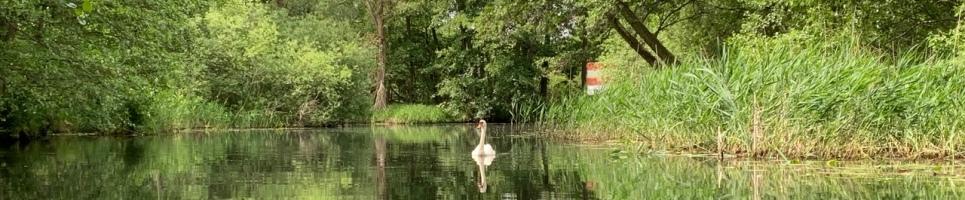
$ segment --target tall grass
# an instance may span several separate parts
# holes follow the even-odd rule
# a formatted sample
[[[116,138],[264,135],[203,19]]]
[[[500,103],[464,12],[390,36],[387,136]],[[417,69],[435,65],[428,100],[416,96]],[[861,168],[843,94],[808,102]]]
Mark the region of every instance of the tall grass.
[[[229,113],[222,106],[207,102],[198,97],[190,96],[178,93],[174,91],[163,91],[153,95],[148,102],[143,103],[139,109],[141,113],[139,113],[142,122],[133,122],[139,125],[138,129],[142,132],[154,133],[174,131],[183,129],[226,127],[229,125],[230,117],[225,113]]]
[[[461,122],[466,121],[466,119],[462,119],[446,112],[443,108],[437,106],[416,104],[397,104],[388,106],[385,109],[373,112],[371,121],[374,123],[386,123],[397,124],[420,123],[434,123],[457,122]]]
[[[649,70],[644,66],[612,66],[606,71],[611,81],[601,96],[572,96],[556,100],[543,114],[544,121],[559,124],[572,136],[587,137],[626,137],[642,141],[654,148],[709,150],[716,149],[716,130],[723,130],[725,151],[738,154],[747,152],[754,143],[765,155],[804,157],[874,157],[883,155],[920,157],[927,156],[963,156],[957,153],[965,144],[965,140],[956,135],[963,133],[965,114],[965,67],[952,62],[910,54],[894,57],[884,57],[846,47],[804,48],[777,45],[770,47],[746,48],[724,53],[722,57],[714,59],[691,59],[678,66],[660,70]],[[753,123],[760,123],[760,137],[751,137]],[[760,112],[760,122],[752,122],[754,112]]]
[[[137,132],[146,133],[162,133],[182,130],[212,128],[270,128],[300,126],[305,126],[294,114],[262,109],[263,110],[253,110],[231,111],[219,104],[206,101],[200,97],[169,91],[163,91],[152,95],[150,99],[142,103],[135,114],[137,120],[132,120]]]

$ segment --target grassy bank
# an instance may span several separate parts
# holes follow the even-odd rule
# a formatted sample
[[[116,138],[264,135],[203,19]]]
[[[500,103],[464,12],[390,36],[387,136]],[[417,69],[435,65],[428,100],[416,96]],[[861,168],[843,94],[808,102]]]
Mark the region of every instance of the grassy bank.
[[[415,104],[397,104],[391,105],[382,110],[376,111],[372,114],[371,123],[377,123],[402,124],[435,123],[462,122],[467,121],[448,113],[442,108],[438,106]]]
[[[731,51],[716,59],[692,59],[672,68],[659,70],[649,70],[644,66],[608,62],[610,81],[604,94],[595,96],[572,96],[556,100],[543,111],[543,120],[561,126],[560,136],[578,138],[627,139],[637,141],[650,148],[706,152],[718,152],[718,141],[723,152],[729,154],[783,157],[830,157],[853,158],[884,157],[961,157],[960,151],[965,145],[965,140],[960,135],[965,131],[965,99],[965,67],[955,59],[935,59],[912,55],[884,57],[857,48],[818,46],[777,45],[784,41],[776,40],[764,43],[749,44]]]

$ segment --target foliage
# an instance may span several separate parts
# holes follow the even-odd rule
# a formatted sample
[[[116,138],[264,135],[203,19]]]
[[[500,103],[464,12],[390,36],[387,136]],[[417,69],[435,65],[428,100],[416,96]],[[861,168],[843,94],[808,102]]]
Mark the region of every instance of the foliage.
[[[5,1],[0,9],[0,21],[5,29],[3,48],[0,52],[0,85],[0,128],[22,133],[58,131],[84,131],[115,132],[135,129],[149,114],[141,112],[139,104],[153,102],[150,98],[159,92],[192,86],[190,76],[197,73],[195,61],[189,57],[192,40],[182,38],[191,36],[186,24],[192,14],[201,11],[207,5],[201,1],[171,1],[127,2],[86,0],[82,1]],[[181,6],[166,6],[174,4]]]
[[[931,47],[937,51],[942,52],[952,52],[952,54],[956,54],[960,57],[965,57],[965,47],[965,3],[962,3],[962,5],[958,7],[956,16],[958,16],[958,22],[957,26],[953,29],[945,33],[941,34],[933,35],[929,40]]]
[[[875,0],[847,1],[822,0],[814,1],[793,1],[751,0],[744,2],[744,7],[751,8],[752,12],[747,15],[748,19],[742,26],[745,32],[754,32],[769,36],[796,30],[806,29],[828,33],[833,33],[837,30],[848,29],[853,29],[853,37],[870,46],[894,53],[901,53],[911,48],[923,47],[926,43],[926,39],[931,35],[954,27],[956,23],[954,8],[961,3],[955,1],[899,0],[892,0],[880,1]]]
[[[417,0],[393,1],[381,14],[386,36],[372,26],[375,20],[362,1],[320,0],[252,1],[247,0],[130,2],[93,0],[4,1],[0,13],[0,106],[0,130],[21,134],[60,132],[154,132],[206,127],[259,127],[320,126],[371,120],[373,79],[379,79],[378,46],[387,45],[385,83],[391,103],[437,105],[461,119],[488,118],[497,121],[533,121],[554,107],[552,102],[571,101],[582,88],[584,66],[590,61],[603,60],[630,79],[649,79],[649,73],[693,73],[688,70],[736,61],[748,61],[744,65],[784,63],[765,56],[751,59],[752,54],[771,54],[776,45],[787,51],[830,51],[843,58],[857,58],[878,67],[860,68],[880,79],[902,77],[908,68],[927,70],[919,65],[956,67],[963,63],[962,2],[938,1],[859,0],[855,1],[812,0],[802,1],[750,0],[699,1],[695,0],[566,0],[562,1],[478,0],[444,1]],[[655,55],[681,60],[679,68],[655,71],[643,70],[646,51],[656,49]],[[621,26],[635,34],[618,34]],[[916,80],[915,84],[929,84],[930,79]],[[628,46],[635,41],[648,46]]]
[[[341,21],[363,11],[352,4],[334,0],[296,6],[235,0],[215,1],[166,1],[132,2],[78,0],[74,1],[10,1],[0,8],[0,42],[4,47],[0,52],[0,98],[0,129],[23,135],[54,132],[154,132],[207,127],[241,127],[316,126],[367,118],[367,104],[368,71],[372,63],[371,48],[364,38],[364,21]]]
[[[465,121],[465,119],[458,118],[448,113],[440,107],[427,105],[413,104],[397,104],[393,105],[389,105],[386,109],[380,110],[374,112],[371,121],[377,123],[405,124],[418,123],[434,123],[457,122]]]
[[[855,148],[861,148],[863,152],[893,153],[898,155],[926,151],[941,155],[948,155],[965,144],[957,135],[965,124],[948,120],[965,116],[962,104],[965,68],[942,60],[932,60],[911,54],[893,58],[877,56],[847,42],[825,42],[802,33],[790,33],[775,37],[749,37],[732,41],[735,46],[719,59],[694,59],[670,70],[641,70],[640,64],[627,66],[610,64],[607,74],[616,74],[602,96],[564,98],[546,111],[545,120],[578,130],[607,130],[624,133],[629,137],[641,139],[656,148],[670,148],[693,147],[713,149],[718,131],[725,133],[729,152],[747,152],[751,143],[763,144],[770,155],[856,157]],[[764,136],[760,141],[751,136],[754,112],[759,112]]]
[[[400,102],[440,103],[450,110],[471,117],[485,117],[505,119],[529,114],[519,112],[514,106],[520,102],[540,102],[554,97],[540,94],[543,78],[561,78],[571,88],[579,88],[580,70],[585,63],[597,57],[606,38],[612,38],[604,16],[614,11],[619,3],[615,0],[555,1],[504,1],[458,1],[454,3],[429,1],[402,1],[389,21],[391,51],[389,81],[391,93]],[[845,37],[837,33],[847,32],[852,40],[870,50],[895,55],[924,49],[928,37],[954,28],[954,1],[929,2],[919,1],[781,1],[759,0],[709,1],[647,1],[625,2],[669,49],[690,58],[719,56],[725,43],[735,37],[771,37],[800,31],[815,37]]]
[[[200,40],[202,57],[207,67],[203,75],[209,91],[203,91],[211,100],[222,103],[233,111],[247,111],[258,110],[267,115],[278,115],[286,121],[298,124],[317,125],[332,120],[333,113],[340,103],[339,98],[342,94],[336,89],[347,86],[352,75],[350,68],[339,63],[337,58],[343,56],[337,51],[325,51],[315,48],[310,42],[283,38],[274,18],[286,19],[281,14],[269,12],[269,8],[259,4],[239,2],[228,2],[208,12],[201,21],[205,36]],[[317,21],[303,23],[324,26],[335,23],[323,20],[313,19]]]
[[[539,93],[542,79],[555,74],[564,74],[571,80],[577,78],[580,67],[593,56],[597,49],[591,45],[593,34],[588,33],[584,27],[587,22],[582,16],[587,10],[570,2],[546,1],[505,1],[460,1],[453,5],[436,1],[413,1],[403,5],[390,25],[402,36],[391,36],[392,52],[397,52],[391,63],[398,70],[389,74],[389,80],[396,94],[404,100],[429,103],[441,102],[444,107],[468,118],[486,117],[507,120],[511,117],[512,102],[544,98]],[[423,83],[412,83],[412,78],[420,79]]]

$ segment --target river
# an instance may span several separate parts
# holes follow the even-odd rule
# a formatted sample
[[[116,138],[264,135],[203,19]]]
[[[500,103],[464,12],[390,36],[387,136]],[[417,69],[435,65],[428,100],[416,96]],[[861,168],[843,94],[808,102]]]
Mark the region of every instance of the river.
[[[719,161],[713,158],[662,154],[658,152],[639,153],[631,145],[623,147],[569,144],[542,138],[537,128],[502,125],[490,125],[488,139],[498,154],[488,166],[475,160],[469,155],[478,139],[471,125],[446,125],[442,126],[360,127],[317,129],[199,131],[132,137],[82,136],[63,135],[35,141],[7,144],[0,148],[0,199],[869,199],[894,198],[961,199],[965,194],[965,171],[959,161],[925,162],[891,161],[802,161],[784,160],[762,161],[732,160]]]

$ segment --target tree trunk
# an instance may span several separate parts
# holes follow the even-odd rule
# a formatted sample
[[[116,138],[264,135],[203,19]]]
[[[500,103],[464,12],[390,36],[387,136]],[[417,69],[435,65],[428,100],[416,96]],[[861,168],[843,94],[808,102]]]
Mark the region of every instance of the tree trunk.
[[[609,21],[609,25],[619,34],[628,45],[632,48],[649,64],[654,67],[659,67],[657,60],[636,38],[628,32],[612,14],[607,14],[606,16]]]
[[[548,81],[549,81],[547,76],[549,69],[548,62],[544,60],[541,66],[541,71],[539,79],[539,93],[540,97],[545,98],[549,97],[548,96]]]
[[[385,77],[387,42],[385,36],[384,20],[385,16],[384,10],[385,6],[385,0],[368,0],[366,2],[368,6],[370,14],[372,15],[376,33],[376,38],[378,45],[378,52],[377,59],[378,65],[375,74],[375,98],[373,108],[376,109],[385,109],[388,100],[387,93],[385,86]]]
[[[431,33],[433,41],[432,44],[433,48],[436,48],[441,44],[436,28],[432,27],[434,28],[431,28]],[[435,50],[437,49],[433,49]]]
[[[648,29],[632,11],[626,3],[622,1],[617,1],[617,7],[619,12],[629,24],[636,34],[640,36],[643,40],[656,54],[660,62],[664,64],[672,64],[676,63],[675,57],[673,55],[659,40],[655,34]]]

